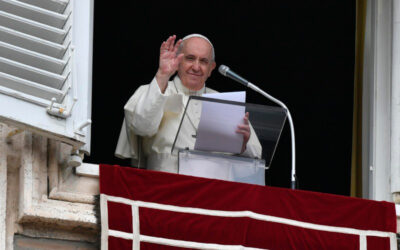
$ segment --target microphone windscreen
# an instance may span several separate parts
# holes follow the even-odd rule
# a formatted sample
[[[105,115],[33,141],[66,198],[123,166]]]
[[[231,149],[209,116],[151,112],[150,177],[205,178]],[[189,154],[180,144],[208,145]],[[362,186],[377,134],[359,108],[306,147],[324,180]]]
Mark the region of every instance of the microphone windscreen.
[[[226,76],[227,71],[229,71],[229,67],[225,65],[220,65],[219,69],[218,69],[221,74],[225,76]]]

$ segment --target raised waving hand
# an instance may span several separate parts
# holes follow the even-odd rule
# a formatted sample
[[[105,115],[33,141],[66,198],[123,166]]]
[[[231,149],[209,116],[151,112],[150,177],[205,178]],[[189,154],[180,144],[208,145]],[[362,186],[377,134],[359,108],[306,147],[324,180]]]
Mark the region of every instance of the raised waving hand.
[[[159,67],[156,75],[156,79],[162,93],[164,93],[168,83],[169,78],[177,71],[179,64],[183,57],[183,53],[177,54],[179,46],[182,42],[181,38],[175,43],[176,36],[174,35],[168,38],[167,40],[162,43],[160,48]]]

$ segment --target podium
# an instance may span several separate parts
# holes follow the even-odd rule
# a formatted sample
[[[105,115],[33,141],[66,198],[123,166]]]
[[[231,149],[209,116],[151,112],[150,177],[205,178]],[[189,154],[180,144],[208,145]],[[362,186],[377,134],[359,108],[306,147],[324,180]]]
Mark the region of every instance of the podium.
[[[230,101],[204,97],[194,96],[190,96],[185,108],[170,154],[177,156],[178,160],[178,173],[186,175],[262,185],[265,185],[265,170],[269,169],[287,116],[286,110],[280,107]],[[251,131],[250,138],[246,146],[246,150],[242,153],[237,148],[228,150],[212,146],[206,149],[199,147],[199,141],[206,140],[208,144],[214,145],[218,145],[221,140],[232,140],[232,144],[237,142],[237,138],[228,137],[227,134],[232,134],[236,129],[240,122],[236,124],[226,121],[229,114],[229,112],[221,114],[212,121],[223,125],[226,129],[218,132],[204,133],[204,130],[199,130],[199,125],[202,112],[206,112],[204,106],[227,110],[234,108],[236,110],[243,110],[243,118],[245,112],[249,112],[249,119]],[[237,137],[242,138],[242,134],[237,134]]]

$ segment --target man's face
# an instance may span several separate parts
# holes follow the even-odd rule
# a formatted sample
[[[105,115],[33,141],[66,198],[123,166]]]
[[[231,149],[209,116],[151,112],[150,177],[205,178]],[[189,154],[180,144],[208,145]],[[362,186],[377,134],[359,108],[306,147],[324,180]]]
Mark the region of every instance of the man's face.
[[[193,37],[184,41],[182,52],[184,56],[179,66],[178,70],[178,74],[184,86],[191,90],[199,90],[203,87],[205,82],[210,75],[212,71],[216,65],[212,58],[212,47],[207,41],[202,38],[197,37]]]

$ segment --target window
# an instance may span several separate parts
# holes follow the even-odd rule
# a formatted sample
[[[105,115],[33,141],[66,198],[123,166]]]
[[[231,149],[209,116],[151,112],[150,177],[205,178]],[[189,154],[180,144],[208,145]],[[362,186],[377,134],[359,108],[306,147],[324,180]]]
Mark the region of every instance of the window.
[[[68,143],[89,153],[90,145],[91,91],[93,15],[93,0],[0,0],[0,121],[39,133]]]

